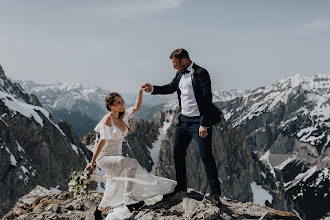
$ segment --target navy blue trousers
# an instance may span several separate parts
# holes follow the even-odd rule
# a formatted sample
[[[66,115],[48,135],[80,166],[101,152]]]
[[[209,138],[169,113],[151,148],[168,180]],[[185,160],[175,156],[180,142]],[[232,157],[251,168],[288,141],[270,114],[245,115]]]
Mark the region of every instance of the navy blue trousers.
[[[217,172],[216,165],[212,151],[212,128],[207,128],[208,136],[205,138],[201,138],[199,135],[200,120],[200,116],[194,117],[187,117],[180,114],[179,119],[175,132],[174,157],[175,164],[177,185],[176,190],[187,190],[186,167],[186,161],[185,159],[188,146],[193,138],[196,144],[201,158],[203,163],[207,178],[210,189],[211,196],[216,193],[219,195],[221,195],[220,185]]]

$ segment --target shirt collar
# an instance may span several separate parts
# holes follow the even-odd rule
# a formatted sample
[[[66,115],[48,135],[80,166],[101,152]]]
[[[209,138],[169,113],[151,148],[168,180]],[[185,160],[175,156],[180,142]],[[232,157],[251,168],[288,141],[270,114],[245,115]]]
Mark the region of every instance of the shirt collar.
[[[188,68],[186,69],[191,72],[194,62],[192,62]]]

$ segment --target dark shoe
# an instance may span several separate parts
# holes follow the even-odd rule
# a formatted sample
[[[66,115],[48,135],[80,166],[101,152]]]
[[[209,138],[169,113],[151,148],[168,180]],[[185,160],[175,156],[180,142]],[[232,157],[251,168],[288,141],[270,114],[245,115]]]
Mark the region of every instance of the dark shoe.
[[[140,201],[139,203],[128,205],[126,205],[130,212],[137,211],[142,207],[145,205],[144,201]]]
[[[174,192],[167,194],[163,195],[162,201],[166,201],[171,199],[173,197],[175,197],[173,196],[177,193],[175,190]]]
[[[131,205],[126,205],[130,212],[133,212],[134,210],[133,206]]]
[[[94,213],[95,220],[102,220],[102,214],[101,216],[102,211],[99,210],[97,206]]]
[[[135,210],[137,211],[145,205],[145,202],[143,201],[138,202],[140,203],[133,204]]]
[[[186,194],[185,195],[186,197],[187,191],[186,189],[183,190],[175,190],[171,193],[163,195],[163,199],[160,201],[167,201],[171,199],[178,193]]]
[[[213,205],[217,205],[215,206],[221,207],[222,205],[222,203],[218,194],[215,194],[211,196],[211,204]]]
[[[174,197],[176,193],[181,192],[185,192],[185,193],[187,192],[187,188],[178,188],[177,186],[173,189],[175,190],[171,193],[163,195],[163,199],[160,201],[167,201]]]

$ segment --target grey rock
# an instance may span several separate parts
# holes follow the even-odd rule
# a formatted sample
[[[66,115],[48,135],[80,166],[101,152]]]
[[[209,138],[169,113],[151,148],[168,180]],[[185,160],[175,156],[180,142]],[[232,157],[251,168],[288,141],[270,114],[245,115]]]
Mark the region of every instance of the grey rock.
[[[280,211],[266,207],[256,205],[252,203],[242,203],[227,199],[222,198],[223,206],[220,208],[212,205],[208,199],[203,199],[204,195],[191,190],[184,198],[180,194],[181,201],[162,201],[153,205],[142,207],[139,211],[135,211],[129,215],[126,219],[147,220],[158,219],[171,220],[188,219],[202,219],[206,220],[221,219],[228,219],[232,220],[241,219],[279,219],[298,220],[299,218],[293,214],[286,212]],[[4,220],[19,219],[94,219],[93,213],[102,196],[103,193],[91,192],[87,198],[79,199],[74,199],[72,193],[64,192],[55,194],[42,187],[38,186],[27,195],[21,198],[10,212],[4,216]],[[75,209],[65,212],[65,209],[59,209],[55,207],[71,206],[72,207],[78,207],[82,204],[88,204],[84,210],[79,209]],[[113,208],[106,208],[101,215],[105,218],[108,214],[113,212]],[[26,203],[24,198],[33,198],[37,201]],[[43,192],[42,196],[38,196],[36,192]],[[52,210],[62,210],[62,212],[56,212]],[[43,201],[40,204],[38,201]],[[47,204],[46,206],[42,204]]]
[[[261,87],[256,89],[250,94],[227,101],[223,101],[216,103],[225,113],[228,123],[235,127],[240,127],[246,135],[246,145],[260,157],[269,151],[269,160],[264,160],[268,167],[270,164],[273,168],[280,165],[279,170],[283,174],[283,179],[286,184],[286,190],[293,201],[303,208],[309,213],[306,217],[309,219],[319,219],[330,211],[328,204],[330,200],[330,195],[325,192],[330,190],[329,184],[315,186],[315,178],[300,178],[299,175],[314,167],[318,168],[314,175],[321,174],[324,169],[330,168],[330,151],[329,132],[330,128],[329,123],[330,119],[327,113],[329,109],[330,99],[330,74],[317,75],[310,77],[299,74],[295,75],[275,83],[267,87]],[[284,163],[288,158],[293,158],[289,163]],[[319,181],[319,183],[327,183],[326,178],[325,181]],[[306,192],[302,197],[300,192]],[[315,194],[319,196],[310,196]]]
[[[58,186],[62,190],[66,190],[69,179],[70,172],[74,170],[82,170],[90,159],[92,154],[86,150],[85,145],[81,144],[79,140],[69,124],[62,123],[63,132],[59,126],[55,124],[44,110],[30,104],[38,104],[32,102],[28,99],[29,95],[17,85],[9,80],[0,68],[0,90],[9,95],[0,99],[0,180],[0,217],[10,210],[20,197],[30,191],[39,184],[41,184],[49,189]],[[5,104],[10,97],[15,97],[13,101],[22,106],[30,108],[35,108],[34,112],[41,118],[42,124],[36,121],[35,117],[27,117],[19,112],[15,112]]]
[[[285,195],[283,180],[280,173],[275,177],[270,172],[269,168],[262,163],[246,144],[246,138],[243,131],[238,127],[234,128],[223,119],[220,123],[213,127],[213,152],[216,162],[219,177],[221,180],[222,196],[244,202],[253,201],[253,196],[251,187],[251,183],[255,182],[260,185],[265,189],[273,196],[273,201],[269,205],[274,208],[281,210],[293,212],[294,203]],[[186,157],[187,179],[188,187],[196,189],[205,194],[209,191],[203,164],[201,160],[195,143],[192,141],[188,148]],[[175,172],[173,155],[174,137],[174,132],[179,112],[177,109],[172,123],[160,148],[159,159],[156,169],[156,174],[171,179],[175,179]]]

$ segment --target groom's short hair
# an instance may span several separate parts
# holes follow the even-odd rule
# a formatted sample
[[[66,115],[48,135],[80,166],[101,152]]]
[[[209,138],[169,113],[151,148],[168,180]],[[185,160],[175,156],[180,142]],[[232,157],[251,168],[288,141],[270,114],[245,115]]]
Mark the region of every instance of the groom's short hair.
[[[175,50],[171,53],[170,58],[170,59],[175,58],[181,60],[184,58],[186,58],[190,59],[189,56],[188,52],[184,49],[182,48],[180,48]]]

